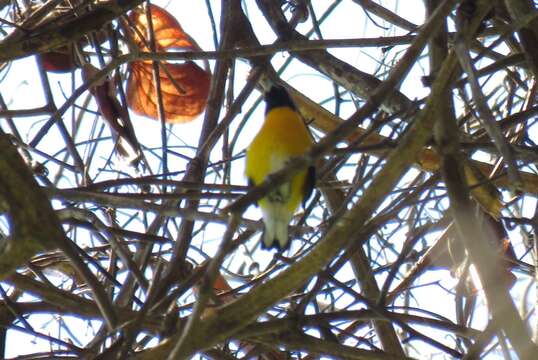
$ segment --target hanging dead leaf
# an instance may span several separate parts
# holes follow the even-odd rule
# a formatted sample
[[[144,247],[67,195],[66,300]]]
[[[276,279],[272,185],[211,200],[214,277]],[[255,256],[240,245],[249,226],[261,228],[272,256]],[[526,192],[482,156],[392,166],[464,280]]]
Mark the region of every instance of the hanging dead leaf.
[[[151,14],[156,46],[156,51],[165,51],[174,48],[189,50],[200,50],[195,41],[184,31],[178,21],[169,13],[165,10],[155,5],[150,5]],[[149,43],[146,39],[148,31],[148,24],[145,12],[140,8],[130,13],[130,18],[137,29],[132,34],[134,42],[142,51],[149,51]]]
[[[39,56],[43,65],[43,67],[47,72],[62,73],[67,73],[72,71],[78,67],[72,53],[68,47],[63,47],[52,51],[41,54]]]
[[[450,269],[451,273],[454,277],[465,276],[470,278],[465,281],[465,286],[466,295],[471,295],[476,293],[476,289],[471,278],[466,270],[468,262],[466,261],[467,255],[462,242],[453,223],[450,223],[430,248],[416,261],[400,283],[387,295],[387,302],[390,302],[396,296],[406,289],[408,289],[417,278],[423,273],[429,269]],[[500,280],[509,289],[514,285],[517,279],[512,272],[513,268],[517,267],[518,260],[515,253],[509,237],[502,222],[484,211],[480,211],[477,217],[482,230],[486,235],[491,245],[500,256],[502,260],[500,264],[502,277]]]
[[[160,71],[161,85],[161,90],[166,120],[171,123],[191,121],[203,111],[206,105],[210,81],[210,75],[191,61],[183,64],[161,64],[181,87],[181,90],[175,86],[166,73]],[[130,109],[139,114],[147,116],[153,119],[158,119],[156,91],[152,75],[152,67],[146,63],[137,62],[132,64],[127,86],[127,96]]]
[[[102,117],[110,126],[112,135],[116,143],[117,152],[130,163],[136,166],[141,155],[140,145],[134,132],[128,113],[116,98],[114,84],[109,77],[100,81],[89,89],[95,100]],[[90,81],[99,70],[90,64],[85,64],[82,68],[82,76],[85,82]]]
[[[203,69],[193,62],[189,61],[184,63],[175,63],[161,62],[160,71],[161,92],[163,101],[166,122],[171,123],[190,122],[204,110],[207,102],[211,77],[209,71]],[[152,61],[137,61],[130,64],[127,85],[127,97],[129,108],[136,113],[154,119],[158,119],[156,87],[153,78]],[[170,49],[199,50],[198,45],[182,28],[176,19],[165,10],[155,5],[151,5],[151,14],[157,52]],[[148,42],[141,37],[147,34],[148,25],[145,13],[141,10],[136,10],[131,13],[130,17],[136,29],[132,31],[132,37],[136,45],[143,51],[148,51]]]
[[[76,48],[80,48],[81,49],[89,45],[89,37],[83,37],[75,42],[38,55],[43,65],[44,71],[62,74],[63,73],[69,73],[81,67],[81,58],[77,56]],[[103,28],[103,30],[92,32],[92,38],[96,43],[101,44],[105,43],[109,38],[107,30]]]

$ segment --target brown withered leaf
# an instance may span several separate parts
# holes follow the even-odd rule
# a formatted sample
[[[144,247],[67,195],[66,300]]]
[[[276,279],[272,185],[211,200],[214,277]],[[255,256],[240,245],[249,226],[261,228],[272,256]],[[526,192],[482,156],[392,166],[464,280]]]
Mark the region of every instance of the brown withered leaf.
[[[167,122],[174,123],[191,121],[203,111],[206,105],[209,88],[210,78],[209,74],[192,62],[181,64],[161,64],[166,68],[175,81],[180,84],[181,89],[177,89],[166,73],[160,70],[161,90],[165,115]],[[127,95],[130,109],[138,114],[147,116],[153,119],[158,119],[155,84],[152,77],[152,66],[146,63],[136,62],[131,65],[131,71],[128,78]]]
[[[467,270],[467,255],[455,226],[451,223],[428,250],[426,251],[407,273],[403,279],[387,297],[392,298],[411,286],[414,281],[423,273],[429,269],[436,268],[449,269],[454,277],[469,277],[464,283],[466,287],[466,295],[474,294],[476,290],[475,286]],[[502,278],[498,279],[508,288],[512,287],[517,279],[511,270],[517,265],[517,258],[503,223],[486,212],[480,211],[477,217],[482,230],[486,234],[490,244],[500,256],[502,260],[500,264],[502,271]]]
[[[178,21],[169,13],[165,10],[155,5],[151,5],[150,9],[151,11],[153,28],[155,37],[156,51],[165,51],[173,48],[189,50],[200,50],[195,41],[184,31]],[[145,12],[140,8],[130,13],[130,17],[137,30],[133,32],[132,36],[135,43],[142,51],[149,51],[148,43],[146,39],[140,37],[147,35],[148,27],[147,18]]]
[[[71,50],[67,47],[62,47],[55,50],[38,55],[43,65],[43,67],[47,72],[60,73],[68,73],[79,67],[75,59]]]
[[[502,278],[498,280],[502,282],[510,289],[515,283],[517,279],[511,270],[517,263],[517,258],[509,237],[503,223],[484,211],[480,211],[480,213],[477,217],[479,221],[482,231],[488,239],[491,246],[498,253],[501,260],[499,264],[501,268]],[[465,259],[468,256],[462,246],[463,242],[454,236],[449,239],[448,246],[448,250],[452,263],[451,272],[454,274],[462,274],[461,268],[464,267]],[[468,292],[472,293],[475,291],[473,282],[468,280]]]
[[[134,132],[128,113],[121,105],[117,99],[115,93],[115,87],[111,79],[107,78],[100,81],[89,89],[95,100],[102,117],[108,123],[111,128],[111,132],[115,141],[118,152],[121,156],[128,159],[132,164],[136,165],[141,155],[140,145]],[[82,75],[85,82],[90,81],[98,71],[92,64],[85,64],[82,69]]]
[[[213,298],[208,305],[208,307],[213,307],[225,303],[232,301],[235,297],[235,294],[229,292],[233,289],[228,282],[222,274],[218,273],[216,277],[213,285],[213,289],[214,295],[218,296],[218,298]],[[200,287],[201,283],[198,283],[193,286],[194,293],[198,296],[199,295]]]
[[[88,37],[84,37],[73,43],[59,47],[53,50],[37,55],[40,59],[43,65],[44,71],[61,74],[64,73],[69,73],[81,67],[81,61],[76,52],[76,48],[83,48],[89,45]],[[109,38],[109,32],[105,29],[92,32],[92,39],[99,44],[105,43]]]
[[[173,123],[187,122],[191,121],[203,111],[206,105],[210,86],[211,74],[192,61],[182,63],[175,63],[161,62],[160,74],[161,88],[166,122]],[[127,97],[129,108],[136,113],[157,120],[158,118],[156,89],[153,79],[152,61],[137,61],[130,64],[127,85]],[[155,5],[151,5],[151,14],[157,51],[165,51],[169,49],[199,50],[198,45],[182,28],[176,19],[165,10]],[[136,45],[143,51],[148,51],[148,42],[140,37],[146,35],[148,26],[145,13],[141,10],[135,10],[129,15],[136,29],[131,35]]]

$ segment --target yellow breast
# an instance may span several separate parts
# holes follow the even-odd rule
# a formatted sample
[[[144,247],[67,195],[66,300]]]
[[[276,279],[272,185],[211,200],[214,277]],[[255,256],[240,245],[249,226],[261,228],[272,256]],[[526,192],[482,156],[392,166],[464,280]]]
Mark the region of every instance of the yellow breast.
[[[262,127],[247,150],[246,176],[256,184],[261,183],[267,175],[280,169],[284,166],[287,160],[292,157],[304,154],[312,146],[312,140],[300,116],[292,109],[288,107],[278,107],[271,110],[267,115],[264,123]]]

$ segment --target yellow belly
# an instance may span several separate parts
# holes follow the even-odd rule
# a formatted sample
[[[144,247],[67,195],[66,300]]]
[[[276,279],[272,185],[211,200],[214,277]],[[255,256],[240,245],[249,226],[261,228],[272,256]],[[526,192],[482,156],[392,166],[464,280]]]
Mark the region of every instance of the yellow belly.
[[[271,110],[267,115],[264,124],[252,142],[247,151],[246,175],[256,186],[264,181],[268,175],[283,168],[290,158],[304,154],[311,146],[312,142],[311,138],[302,120],[295,111],[287,107],[279,107]],[[306,170],[294,176],[291,182],[290,195],[286,202],[289,211],[294,212],[303,198]],[[262,199],[259,203],[262,208],[266,205],[268,199]]]

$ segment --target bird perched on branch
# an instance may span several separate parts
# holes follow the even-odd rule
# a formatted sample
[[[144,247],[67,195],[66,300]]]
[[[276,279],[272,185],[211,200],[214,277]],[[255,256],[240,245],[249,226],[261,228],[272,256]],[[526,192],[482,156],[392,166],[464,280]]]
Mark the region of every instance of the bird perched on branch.
[[[282,86],[273,86],[265,95],[266,108],[264,124],[248,148],[246,156],[246,175],[251,185],[259,185],[271,174],[283,168],[292,157],[299,156],[309,150],[312,145],[312,138],[287,91]],[[262,244],[263,249],[275,247],[279,250],[285,249],[289,246],[288,225],[300,203],[303,202],[303,206],[312,193],[315,181],[315,167],[310,167],[295,174],[290,181],[279,186],[270,191],[264,198],[260,199],[258,203],[261,209],[265,226]]]

